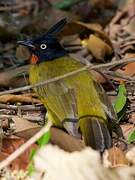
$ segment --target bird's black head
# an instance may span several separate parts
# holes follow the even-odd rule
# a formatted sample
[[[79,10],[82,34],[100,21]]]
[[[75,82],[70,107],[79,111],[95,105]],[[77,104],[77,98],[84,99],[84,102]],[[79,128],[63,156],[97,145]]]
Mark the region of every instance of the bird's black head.
[[[20,41],[17,43],[28,47],[32,55],[31,59],[31,63],[34,64],[40,63],[40,62],[52,60],[56,58],[61,57],[67,54],[65,50],[59,42],[57,38],[58,31],[59,32],[60,32],[67,22],[66,23],[66,19],[63,19],[60,21],[51,28],[50,29],[50,30],[41,36],[34,39],[22,41]]]

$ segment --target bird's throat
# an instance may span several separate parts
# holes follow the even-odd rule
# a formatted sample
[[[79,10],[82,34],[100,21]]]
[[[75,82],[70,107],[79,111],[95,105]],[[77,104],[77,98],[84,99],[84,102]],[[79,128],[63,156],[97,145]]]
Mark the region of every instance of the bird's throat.
[[[39,60],[39,59],[36,55],[32,54],[31,59],[31,64],[37,64]]]

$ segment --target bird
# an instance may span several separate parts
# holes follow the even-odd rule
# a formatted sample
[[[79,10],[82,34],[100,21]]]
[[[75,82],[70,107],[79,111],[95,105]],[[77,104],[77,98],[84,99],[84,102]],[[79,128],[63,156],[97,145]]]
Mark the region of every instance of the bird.
[[[86,145],[92,147],[92,148],[101,152],[112,147],[112,132],[115,132],[118,136],[122,135],[121,129],[117,121],[117,117],[110,102],[111,110],[110,112],[108,106],[104,106],[103,99],[107,99],[107,96],[104,91],[102,86],[96,82],[94,78],[90,72],[86,68],[85,70],[58,80],[39,87],[35,87],[34,90],[43,104],[47,110],[48,119],[52,121],[53,125],[59,128],[61,128],[68,133],[73,136],[84,141]],[[31,85],[53,78],[58,77],[77,70],[84,67],[85,65],[70,56],[58,39],[58,35],[63,29],[67,23],[66,17],[59,21],[54,25],[45,33],[34,38],[18,41],[19,45],[27,47],[31,54],[30,63],[29,80]]]

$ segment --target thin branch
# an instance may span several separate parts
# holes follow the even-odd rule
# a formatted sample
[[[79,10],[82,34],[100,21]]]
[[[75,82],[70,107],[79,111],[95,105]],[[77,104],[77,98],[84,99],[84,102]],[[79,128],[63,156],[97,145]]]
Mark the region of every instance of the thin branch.
[[[9,11],[16,10],[29,6],[38,4],[34,1],[30,1],[32,2],[25,2],[18,4],[10,5],[12,6],[8,6],[2,7],[4,6],[0,7],[0,11]]]
[[[112,91],[111,92],[107,92],[105,93],[109,96],[117,96],[117,92],[116,91]]]
[[[127,75],[125,75],[119,72],[109,71],[105,71],[107,70],[103,71],[103,73],[114,78],[119,78],[123,80],[130,81],[134,80],[133,79],[133,78]]]
[[[83,67],[78,69],[78,70],[73,71],[60,76],[55,77],[45,81],[42,81],[33,85],[30,85],[14,89],[0,92],[0,95],[8,94],[10,93],[14,93],[22,91],[25,91],[33,88],[42,86],[50,83],[55,82],[61,79],[68,78],[66,77],[72,76],[81,72],[85,71],[89,69],[98,69],[103,68],[107,67],[106,68],[111,66],[123,64],[131,62],[135,62],[135,58],[127,58],[129,59],[124,59],[117,61],[112,62],[104,64],[97,65],[91,66],[91,64],[89,65],[83,66]]]
[[[34,116],[26,115],[21,115],[23,116],[19,116],[23,119],[25,119],[29,121],[35,122],[39,122],[45,120],[39,116],[32,115]],[[17,115],[11,115],[1,114],[0,117],[0,119],[11,118],[19,117]]]
[[[25,151],[34,143],[42,136],[47,132],[48,132],[52,124],[49,120],[48,123],[38,132],[25,143],[21,146],[4,160],[0,163],[0,169],[2,169],[7,166],[14,160],[18,157]]]
[[[32,110],[36,111],[43,110],[45,109],[44,106],[40,105],[42,106],[27,105],[18,105],[20,106],[15,105],[1,104],[0,105],[0,109],[4,109],[17,110],[19,109],[23,111],[34,111]]]

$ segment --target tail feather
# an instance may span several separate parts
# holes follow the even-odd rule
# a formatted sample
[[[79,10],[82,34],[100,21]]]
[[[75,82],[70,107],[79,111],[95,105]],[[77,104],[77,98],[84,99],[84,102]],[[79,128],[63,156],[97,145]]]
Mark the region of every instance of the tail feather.
[[[82,117],[79,121],[79,127],[83,136],[84,140],[86,145],[90,146],[94,149],[98,150],[102,152],[106,149],[110,148],[112,145],[111,137],[108,129],[106,124],[104,123],[96,117],[92,117],[88,116],[89,117]]]

